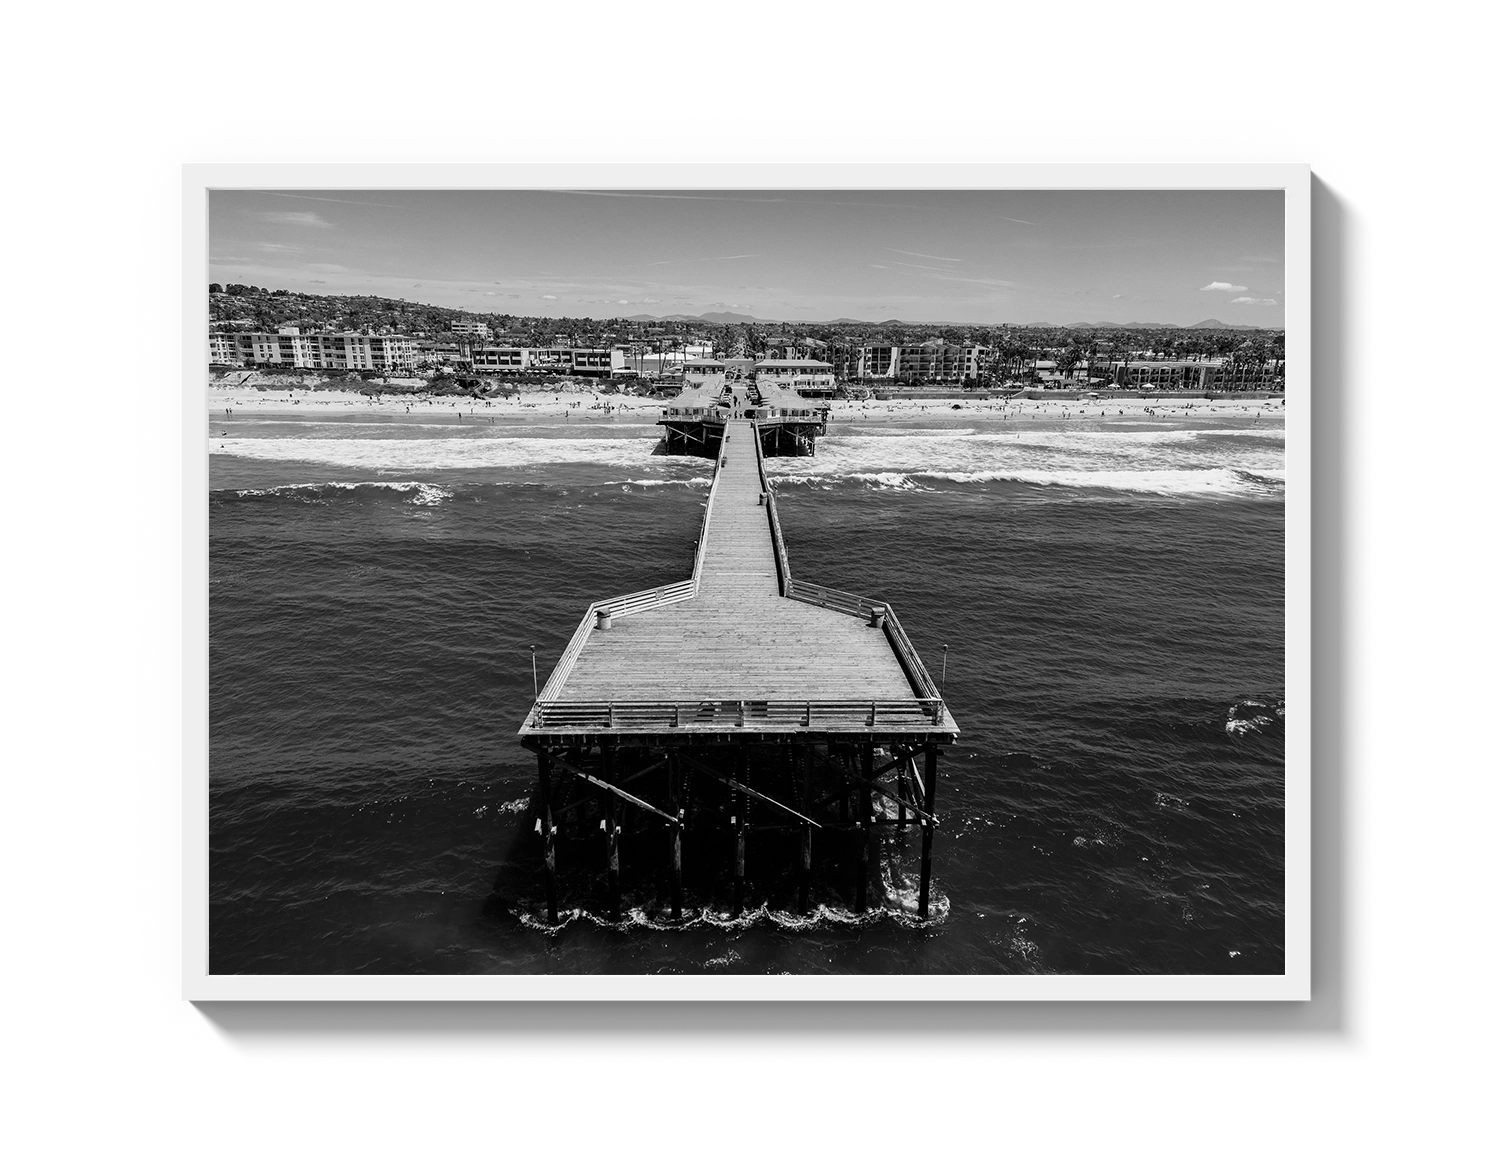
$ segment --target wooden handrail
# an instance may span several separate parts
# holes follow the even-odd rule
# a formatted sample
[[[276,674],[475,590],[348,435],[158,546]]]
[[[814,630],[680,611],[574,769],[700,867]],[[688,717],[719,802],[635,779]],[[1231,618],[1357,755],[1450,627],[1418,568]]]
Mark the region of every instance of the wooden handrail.
[[[914,690],[921,698],[940,700],[942,695],[927,671],[892,607],[888,603],[839,590],[791,579],[784,593],[789,598],[867,619],[877,606],[885,610],[885,631],[894,651],[913,683]]]
[[[723,454],[721,445],[720,457],[716,460],[715,473],[708,495],[692,575],[695,594],[700,580],[707,549],[709,527],[719,486]]]
[[[789,563],[776,504],[776,494],[770,483],[764,467],[764,459],[758,423],[755,427],[755,448],[758,474],[762,490],[766,495],[768,519],[771,530],[778,578],[778,589],[781,596],[786,596],[791,579]]]
[[[919,723],[941,726],[944,709],[941,699],[903,697],[871,700],[789,699],[702,699],[683,701],[537,701],[527,724],[533,728],[591,726],[619,728],[655,723],[677,728],[706,725],[743,727],[767,724],[791,725],[806,727],[836,725],[878,726]]]

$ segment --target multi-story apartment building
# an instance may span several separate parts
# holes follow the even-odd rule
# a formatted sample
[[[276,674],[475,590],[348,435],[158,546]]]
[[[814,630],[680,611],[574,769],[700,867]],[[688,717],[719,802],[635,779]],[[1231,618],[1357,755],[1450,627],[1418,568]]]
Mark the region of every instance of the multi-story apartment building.
[[[299,369],[359,369],[389,371],[411,370],[416,363],[416,349],[412,338],[397,335],[341,334],[302,334],[297,327],[286,327],[275,333],[238,333],[232,336],[238,364],[253,366],[276,366]]]
[[[572,349],[559,347],[528,349],[528,367],[540,370],[567,371],[572,370]]]
[[[857,377],[863,380],[874,379],[894,379],[899,371],[900,346],[884,342],[876,342],[860,346],[857,364]]]
[[[450,332],[458,336],[475,337],[488,340],[491,336],[491,328],[487,323],[470,320],[455,320],[450,323]]]
[[[609,348],[572,349],[572,371],[577,374],[606,376],[612,371],[612,352]]]
[[[241,363],[233,334],[214,333],[209,336],[209,360],[211,365],[228,366],[237,366]]]
[[[987,347],[971,344],[948,343],[938,338],[916,345],[901,345],[879,342],[861,346],[857,375],[864,379],[895,379],[926,382],[959,382],[966,378],[977,378],[982,374],[990,352]]]
[[[1127,360],[1108,362],[1099,372],[1106,375],[1110,384],[1135,391],[1158,391],[1166,393],[1280,393],[1284,388],[1284,362],[1236,363],[1217,359],[1197,361],[1155,361]]]
[[[524,347],[501,346],[475,346],[471,352],[472,369],[476,372],[515,372],[526,368],[529,351]]]
[[[592,348],[564,349],[555,348],[539,349],[509,346],[475,346],[471,352],[471,366],[474,371],[487,373],[531,371],[606,376],[611,372],[613,361],[613,350]]]

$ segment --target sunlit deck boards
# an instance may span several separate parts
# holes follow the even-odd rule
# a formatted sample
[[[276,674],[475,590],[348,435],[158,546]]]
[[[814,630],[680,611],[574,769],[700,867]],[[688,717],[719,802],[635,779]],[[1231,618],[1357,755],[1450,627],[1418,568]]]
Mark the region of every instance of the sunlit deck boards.
[[[545,702],[567,705],[670,704],[673,710],[635,711],[632,727],[678,733],[798,721],[798,708],[807,733],[852,731],[896,724],[921,728],[922,734],[951,739],[958,729],[939,702],[930,698],[924,707],[886,632],[859,616],[784,597],[758,459],[758,438],[753,421],[728,420],[695,575],[696,595],[654,608],[611,617],[610,629],[588,628],[571,663],[565,658],[543,692]],[[522,735],[542,730],[535,711]],[[751,717],[728,705],[749,702]],[[559,726],[557,718],[547,718],[548,729]]]

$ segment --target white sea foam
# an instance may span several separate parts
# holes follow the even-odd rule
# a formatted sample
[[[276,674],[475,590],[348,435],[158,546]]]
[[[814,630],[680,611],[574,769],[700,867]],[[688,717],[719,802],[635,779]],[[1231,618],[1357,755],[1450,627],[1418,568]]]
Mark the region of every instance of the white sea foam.
[[[814,458],[769,457],[765,466],[774,483],[827,487],[850,481],[883,491],[940,491],[942,483],[967,484],[1001,482],[1161,494],[1256,495],[1284,491],[1285,462],[1281,428],[1249,429],[1192,428],[1164,423],[1156,429],[1008,426],[956,429],[907,427],[892,431],[871,426],[825,435]],[[454,433],[441,437],[420,431],[407,438],[367,437],[326,424],[317,434],[224,438],[213,450],[241,458],[399,471],[531,469],[542,476],[555,465],[593,465],[619,469],[626,474],[607,483],[646,487],[680,483],[706,486],[705,461],[692,456],[656,456],[656,437],[645,428],[602,435],[560,429],[556,436]],[[1267,440],[1261,443],[1218,443],[1248,437]]]
[[[436,506],[453,497],[453,492],[438,485],[417,481],[333,481],[322,483],[301,483],[257,489],[240,489],[235,492],[238,497],[324,495],[331,491],[354,491],[362,488],[387,490],[412,496],[407,502],[419,506]]]

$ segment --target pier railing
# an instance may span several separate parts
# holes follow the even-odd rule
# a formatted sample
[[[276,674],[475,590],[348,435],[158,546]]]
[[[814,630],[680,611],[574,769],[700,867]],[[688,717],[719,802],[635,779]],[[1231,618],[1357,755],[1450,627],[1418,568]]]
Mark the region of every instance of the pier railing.
[[[884,627],[887,638],[918,694],[924,698],[942,701],[937,685],[930,676],[896,615],[894,608],[886,602],[799,580],[789,580],[783,596],[869,620],[877,609],[884,611]]]
[[[676,728],[782,726],[800,727],[922,725],[942,726],[943,704],[940,699],[896,698],[881,700],[772,699],[657,701],[537,701],[529,722],[533,728],[568,727],[630,728],[651,725]]]
[[[708,544],[709,529],[721,478],[716,469],[705,505],[704,515],[693,568],[692,579],[694,586],[694,596],[696,596],[697,584],[701,577]],[[722,467],[727,456],[721,450],[716,462]]]
[[[791,579],[788,559],[776,504],[776,495],[770,484],[765,468],[759,427],[755,426],[755,443],[754,443],[761,490],[765,495],[767,512],[773,540],[778,580],[778,590],[783,596],[787,596],[787,589]]]
[[[696,571],[694,578],[663,586],[605,599],[590,605],[537,699],[539,705],[555,698],[582,652],[584,646],[601,613],[607,613],[611,618],[641,612],[695,597],[697,592]]]

